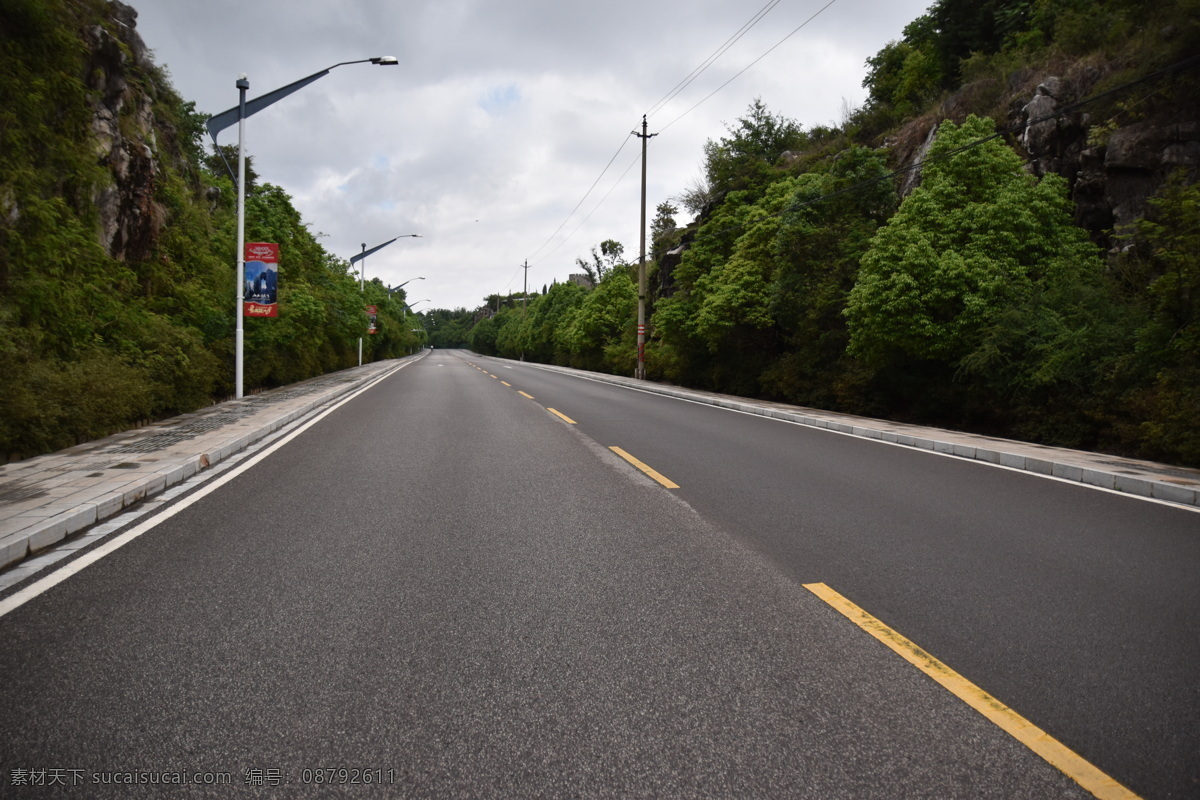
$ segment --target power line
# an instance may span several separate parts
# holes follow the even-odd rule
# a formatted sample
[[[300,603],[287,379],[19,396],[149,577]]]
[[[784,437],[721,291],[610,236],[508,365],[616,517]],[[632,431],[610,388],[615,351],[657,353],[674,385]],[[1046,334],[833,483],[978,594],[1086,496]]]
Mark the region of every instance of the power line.
[[[667,124],[660,128],[660,133],[674,125],[727,86],[797,33],[838,0],[830,0],[825,5],[769,49],[682,114]]]
[[[652,115],[681,92],[697,78],[722,55],[775,7],[782,0],[770,0],[767,4],[704,61],[670,90],[646,112],[647,117]]]
[[[624,148],[628,144],[630,137],[627,135],[623,140],[617,150],[596,179],[576,205],[563,221],[543,244],[538,247],[534,252],[530,254],[529,258],[532,259],[553,240],[571,218],[575,214],[603,177]],[[546,257],[550,257],[548,253]]]
[[[767,4],[700,65],[674,87],[654,105],[648,115],[659,109],[681,92],[776,6],[781,0],[768,0]],[[576,205],[550,236],[528,257],[534,260],[559,233],[575,214],[590,195],[627,144],[630,137],[626,136],[617,150],[596,179]],[[831,0],[828,4],[777,44],[733,77],[736,78],[797,32],[836,0]],[[564,243],[571,238],[600,206],[616,186],[614,185],[589,215],[566,237],[540,260],[545,261]],[[700,102],[702,103],[734,79],[732,78]],[[629,172],[628,167],[617,183]],[[694,107],[676,120],[676,122],[696,107]]]
[[[571,239],[603,204],[612,193],[621,183],[640,158],[640,154],[635,156],[605,194],[592,209],[579,223],[572,231],[568,234],[550,251],[543,257],[543,261],[549,258],[563,244]]]

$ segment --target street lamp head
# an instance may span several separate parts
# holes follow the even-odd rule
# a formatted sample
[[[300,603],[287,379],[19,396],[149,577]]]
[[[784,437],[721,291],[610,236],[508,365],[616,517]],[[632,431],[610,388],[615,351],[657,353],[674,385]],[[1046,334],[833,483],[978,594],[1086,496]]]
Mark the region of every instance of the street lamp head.
[[[393,56],[384,56],[380,57],[374,57],[370,58],[371,63],[378,65],[398,65],[398,59]]]

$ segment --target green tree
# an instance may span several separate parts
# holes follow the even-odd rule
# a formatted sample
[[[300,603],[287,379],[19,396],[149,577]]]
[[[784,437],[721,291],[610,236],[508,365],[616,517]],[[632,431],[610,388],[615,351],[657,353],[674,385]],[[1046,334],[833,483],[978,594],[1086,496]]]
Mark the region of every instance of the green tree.
[[[888,123],[921,113],[927,105],[937,98],[943,89],[945,69],[939,56],[936,25],[933,17],[927,14],[918,18],[905,27],[903,39],[890,42],[866,62],[868,70],[862,86],[868,89],[867,107]]]
[[[680,212],[678,208],[668,201],[664,201],[657,206],[655,218],[651,222],[650,236],[651,240],[650,257],[655,262],[659,261],[662,255],[668,251],[678,246],[681,236],[674,216]]]
[[[1200,184],[1188,185],[1184,173],[1176,173],[1158,197],[1150,201],[1151,213],[1126,233],[1128,240],[1144,243],[1149,279],[1139,297],[1145,315],[1137,336],[1131,367],[1134,373],[1133,384],[1126,392],[1122,402],[1126,418],[1137,420],[1136,444],[1148,456],[1200,466]]]
[[[763,387],[773,395],[807,405],[857,409],[858,400],[854,392],[855,366],[845,353],[849,337],[843,312],[858,273],[860,261],[878,227],[894,213],[898,201],[883,153],[860,147],[851,147],[832,160],[825,172],[809,172],[798,177],[773,244],[774,273],[769,308],[782,340],[784,352],[762,377]]]
[[[615,270],[628,268],[628,263],[623,259],[624,247],[621,243],[615,240],[609,239],[600,243],[598,253],[596,247],[591,248],[591,259],[576,258],[576,265],[588,276],[594,287],[600,283]]]
[[[557,338],[558,344],[570,353],[571,365],[579,368],[600,371],[610,370],[623,360],[621,356],[622,341],[636,325],[637,289],[627,271],[611,271],[600,284],[583,298],[582,302],[567,319]]]
[[[1072,221],[1065,180],[1054,174],[1038,180],[1024,171],[1020,157],[997,139],[966,147],[992,134],[992,121],[971,117],[960,127],[949,121],[942,124],[925,169],[923,182],[872,240],[846,308],[851,353],[879,372],[887,389],[934,414],[940,398],[962,407],[987,406],[989,414],[1003,416],[1011,405],[1046,397],[1055,390],[1076,392],[1099,379],[1092,367],[1103,361],[1098,352],[1111,344],[1098,285],[1103,267],[1096,248]],[[951,385],[956,377],[967,397]]]
[[[739,118],[736,125],[726,126],[729,136],[721,137],[719,141],[708,140],[704,147],[706,181],[712,192],[718,192],[761,187],[773,177],[772,168],[785,151],[802,149],[808,140],[799,123],[778,115],[772,115],[760,98],[755,98],[749,106],[746,117]]]
[[[648,370],[677,383],[713,388],[711,337],[704,334],[697,326],[700,308],[713,281],[706,276],[720,268],[731,256],[744,227],[756,213],[752,192],[735,191],[727,194],[698,228],[692,243],[684,253],[681,262],[672,273],[672,290],[670,296],[657,298],[652,318],[653,342],[647,349]]]

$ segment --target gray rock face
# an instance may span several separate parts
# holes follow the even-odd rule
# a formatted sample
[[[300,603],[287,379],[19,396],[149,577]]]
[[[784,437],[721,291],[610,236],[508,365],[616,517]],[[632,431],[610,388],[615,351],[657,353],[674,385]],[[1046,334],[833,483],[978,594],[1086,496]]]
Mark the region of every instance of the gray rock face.
[[[1200,97],[1191,102],[1174,104],[1170,110],[1127,122],[1121,115],[1111,120],[1094,120],[1085,108],[1061,113],[1063,109],[1087,96],[1102,76],[1097,69],[1088,66],[1069,79],[1056,76],[1043,77],[1027,100],[1015,100],[1007,125],[1018,131],[1015,142],[1027,157],[1027,171],[1038,176],[1056,172],[1067,179],[1075,206],[1076,223],[1088,229],[1094,240],[1109,248],[1114,244],[1113,234],[1147,214],[1149,199],[1155,196],[1175,169],[1189,170],[1192,180],[1200,179]],[[912,120],[884,144],[891,149],[899,169],[910,168],[899,183],[901,198],[920,185],[920,165],[933,143],[940,118]],[[961,121],[969,111],[959,99],[970,94],[965,87],[944,103],[941,116]],[[1018,93],[1036,79],[1028,69],[1011,75],[1007,90]]]
[[[119,39],[102,26],[92,26],[83,32],[90,49],[86,80],[92,99],[92,131],[97,158],[109,171],[113,182],[96,188],[92,198],[100,217],[99,238],[111,257],[123,260],[146,260],[150,257],[165,219],[165,211],[153,200],[158,177],[156,122],[151,98],[131,85],[128,76],[131,69],[150,70],[153,66],[148,51],[135,29],[137,12],[120,2],[112,2],[113,28],[121,34]]]
[[[1160,190],[1171,172],[1181,168],[1200,173],[1200,114],[1196,104],[1173,111],[1173,118],[1151,116],[1122,125],[1122,119],[1094,120],[1081,110],[1059,115],[1059,109],[1083,97],[1073,95],[1068,81],[1055,76],[1044,79],[1012,123],[1025,126],[1018,139],[1029,158],[1030,171],[1040,176],[1053,171],[1068,178],[1076,208],[1076,222],[1089,229],[1096,240],[1110,246],[1113,234],[1146,214],[1148,200]]]

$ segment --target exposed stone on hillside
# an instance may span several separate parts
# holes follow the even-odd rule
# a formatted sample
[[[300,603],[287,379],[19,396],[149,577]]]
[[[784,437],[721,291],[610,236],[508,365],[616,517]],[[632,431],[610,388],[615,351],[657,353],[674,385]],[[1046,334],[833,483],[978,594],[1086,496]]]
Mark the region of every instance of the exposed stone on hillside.
[[[1135,121],[1094,119],[1087,108],[1059,111],[1090,95],[1102,74],[1094,67],[1079,67],[1074,75],[1065,78],[1055,75],[1034,76],[1028,69],[1012,76],[1009,81],[1011,115],[1006,122],[1017,134],[1009,140],[1025,151],[1030,172],[1039,176],[1054,172],[1067,178],[1078,224],[1088,229],[1095,240],[1110,247],[1113,234],[1147,214],[1147,200],[1157,194],[1173,171],[1183,169],[1190,171],[1192,181],[1200,177],[1200,102],[1178,104]],[[966,86],[947,99],[938,113],[910,120],[885,141],[897,169],[911,168],[900,181],[898,189],[903,198],[920,183],[919,163],[928,152],[942,118],[961,122],[969,112],[984,113],[963,100],[974,94],[986,94],[976,86]]]
[[[1047,76],[1040,81],[1033,95],[1009,121],[1024,128],[1019,141],[1028,154],[1031,172],[1038,175],[1054,172],[1067,177],[1076,207],[1076,222],[1089,230],[1099,243],[1112,244],[1112,234],[1147,214],[1147,200],[1157,194],[1173,171],[1182,167],[1192,171],[1194,180],[1200,164],[1200,106],[1196,103],[1175,104],[1168,110],[1146,110],[1146,115],[1122,113],[1107,119],[1098,119],[1089,106],[1060,115],[1059,110],[1091,95],[1102,74],[1096,67],[1080,67],[1069,77]]]
[[[111,30],[101,25],[90,26],[82,32],[90,50],[85,80],[92,97],[93,118],[91,127],[97,158],[109,169],[113,183],[96,188],[93,199],[100,218],[99,239],[112,257],[121,260],[146,260],[150,257],[165,219],[165,211],[153,200],[159,171],[157,160],[158,145],[152,99],[129,80],[131,72],[149,73],[153,67],[148,50],[136,30],[136,10],[115,0],[111,4]]]

